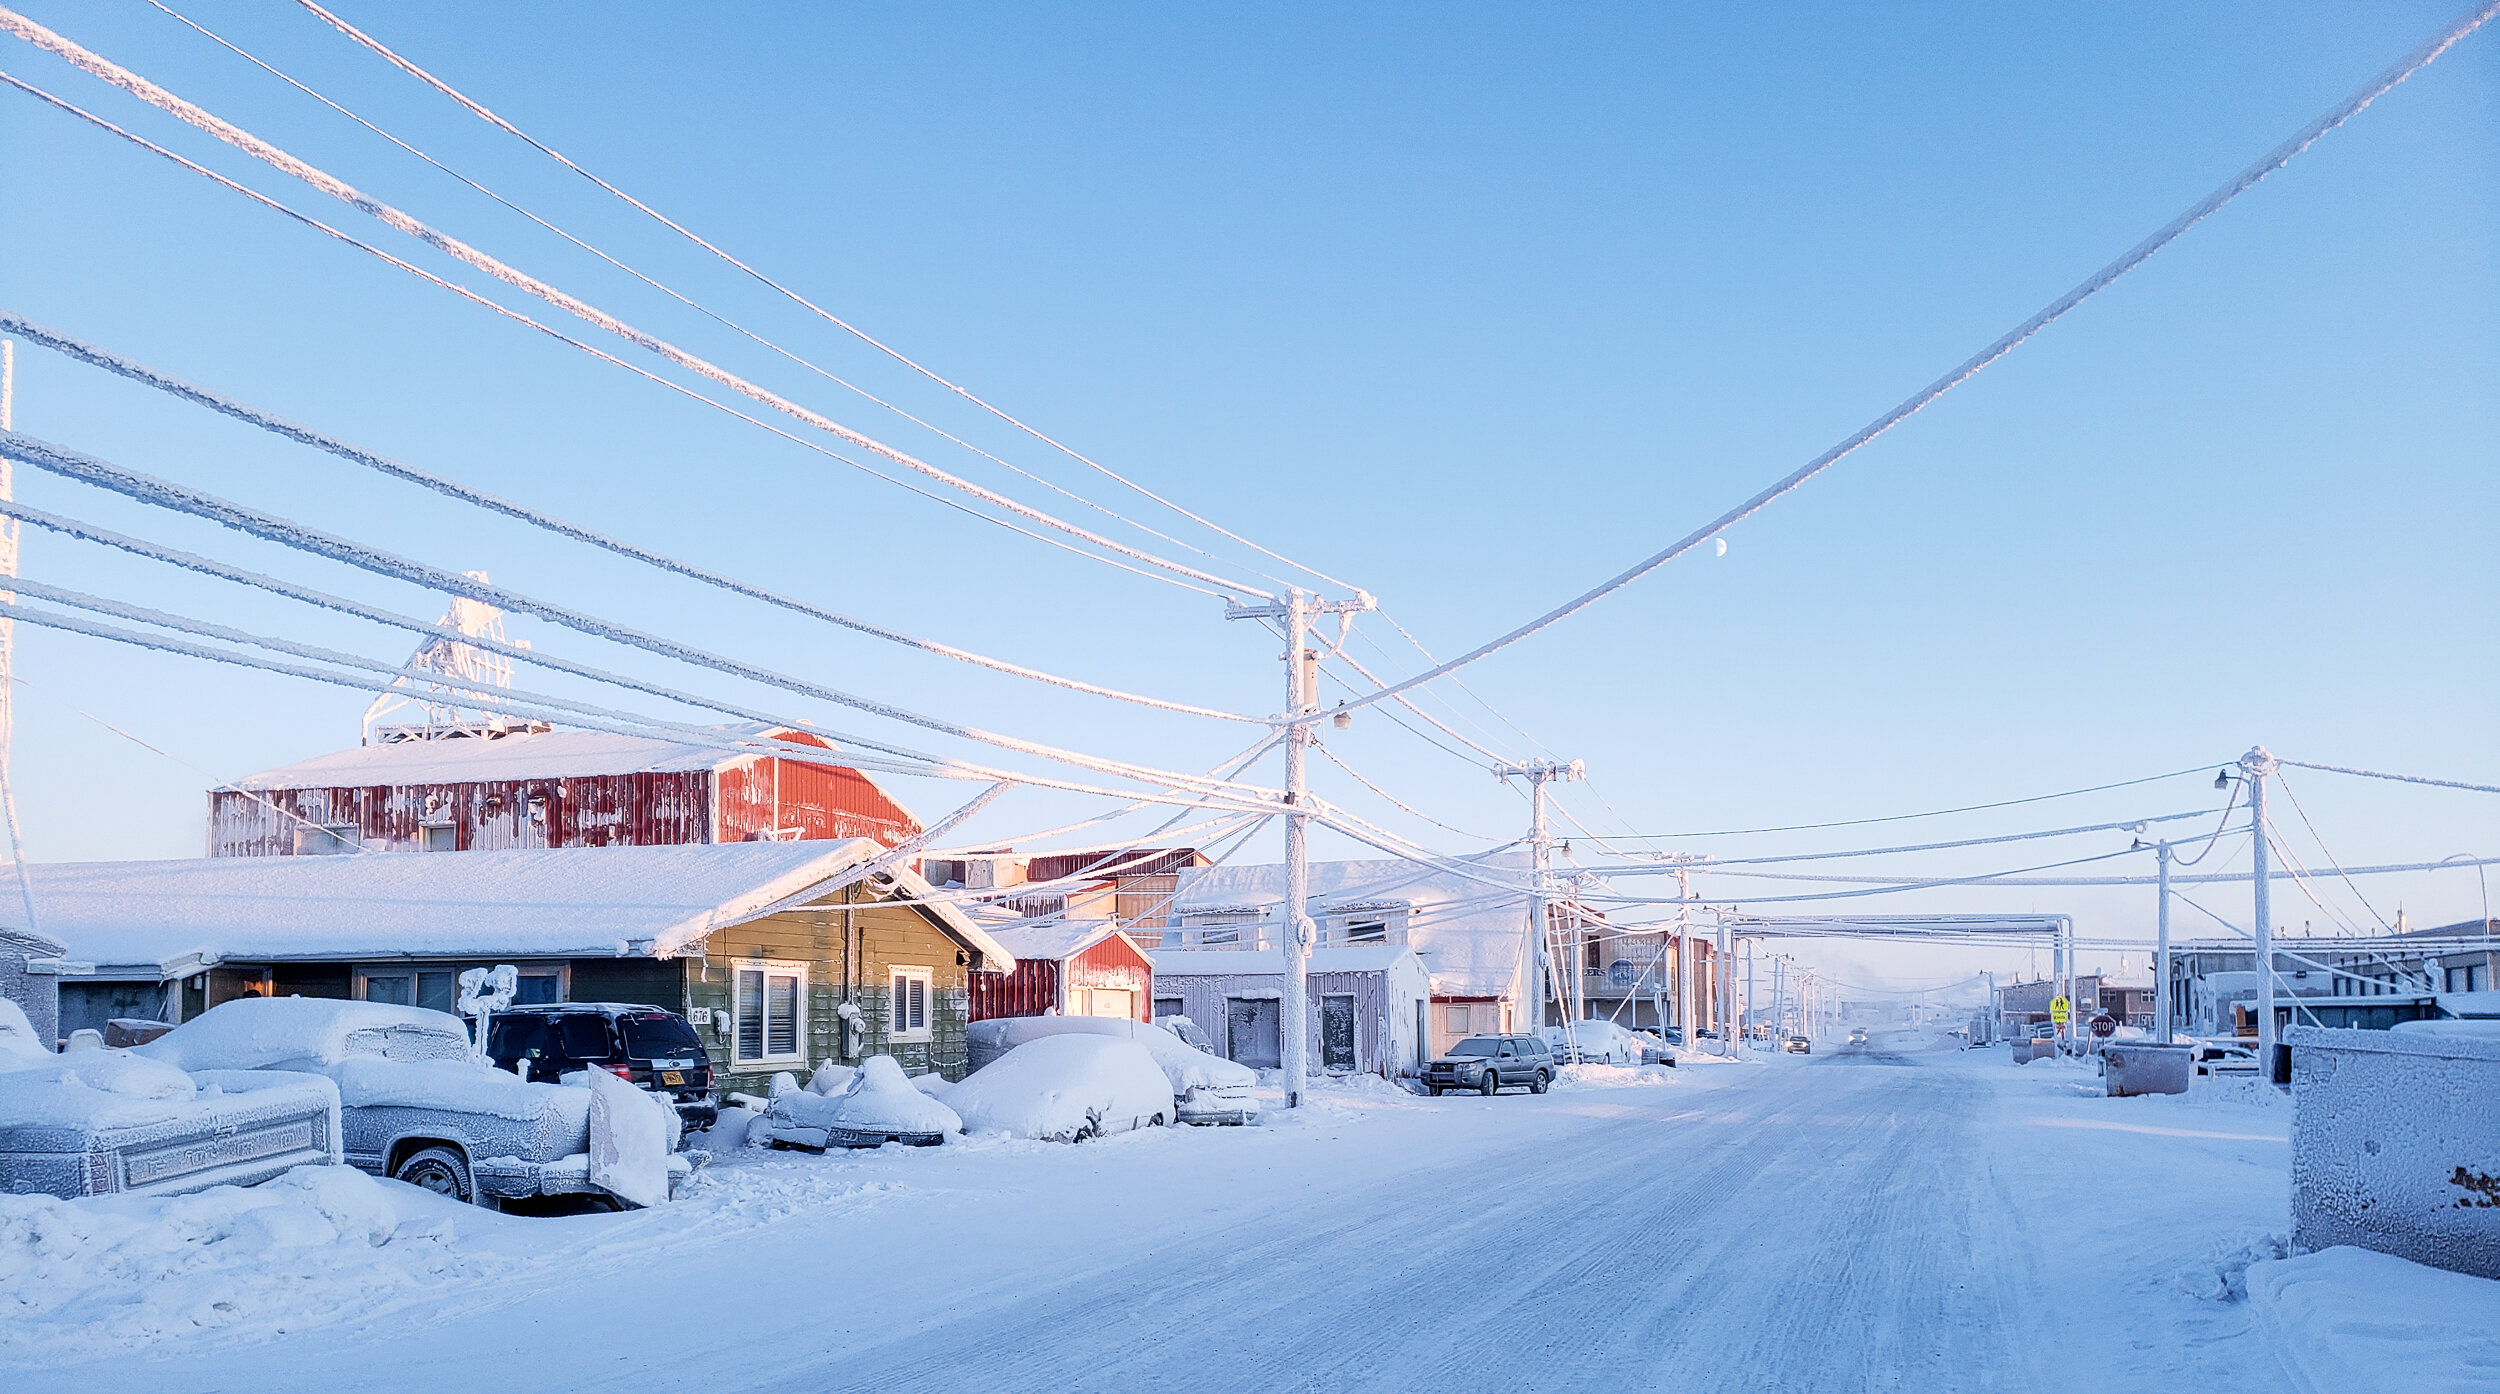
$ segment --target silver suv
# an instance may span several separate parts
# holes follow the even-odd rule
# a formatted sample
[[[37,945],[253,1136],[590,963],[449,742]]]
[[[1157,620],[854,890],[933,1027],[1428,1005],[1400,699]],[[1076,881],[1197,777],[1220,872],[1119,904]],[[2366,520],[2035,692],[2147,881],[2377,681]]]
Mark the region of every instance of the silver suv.
[[[1436,1097],[1446,1090],[1465,1089],[1491,1096],[1503,1087],[1527,1086],[1533,1093],[1544,1094],[1556,1075],[1556,1062],[1546,1042],[1534,1035],[1469,1036],[1456,1043],[1447,1054],[1427,1062],[1422,1076],[1428,1092]]]

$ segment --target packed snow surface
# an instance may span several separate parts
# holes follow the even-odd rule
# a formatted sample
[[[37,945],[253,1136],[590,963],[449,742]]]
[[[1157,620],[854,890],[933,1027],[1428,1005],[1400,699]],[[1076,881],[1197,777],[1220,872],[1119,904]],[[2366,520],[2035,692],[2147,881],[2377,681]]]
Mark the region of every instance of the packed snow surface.
[[[10,1394],[118,1388],[294,1394],[370,1389],[1037,1390],[1626,1390],[1958,1394],[2090,1387],[2097,1394],[2295,1388],[2265,1303],[2285,1245],[2289,1107],[2234,1090],[2107,1100],[2088,1068],[2008,1065],[2002,1052],[1934,1050],[1923,1037],[1880,1032],[1870,1047],[1805,1057],[1692,1055],[1692,1068],[1598,1074],[1551,1094],[1420,1098],[1372,1075],[1313,1081],[1303,1108],[1284,1110],[1271,1089],[1260,1128],[1145,1130],[1071,1148],[976,1133],[945,1147],[809,1154],[712,1146],[721,1158],[661,1209],[555,1219],[500,1216],[335,1171],[391,1201],[387,1243],[325,1217],[332,1239],[272,1246],[293,1219],[242,1228],[227,1215],[240,1191],[176,1223],[171,1203],[0,1201],[0,1337]],[[2426,1368],[2446,1334],[2390,1345],[2379,1380]],[[683,1320],[687,1300],[737,1297],[736,1321]],[[39,1213],[53,1238],[32,1242],[19,1217]]]
[[[1174,1098],[1169,1080],[1148,1049],[1130,1040],[1086,1034],[1049,1035],[1017,1045],[949,1090],[946,1102],[960,1117],[967,1132],[1059,1141],[1124,1131],[1174,1119]]]
[[[2295,1389],[2304,1394],[2484,1394],[2500,1385],[2500,1282],[2422,1266],[2380,1253],[2340,1246],[2297,1257],[2251,1263],[2244,1278],[2250,1302],[2262,1318]]]

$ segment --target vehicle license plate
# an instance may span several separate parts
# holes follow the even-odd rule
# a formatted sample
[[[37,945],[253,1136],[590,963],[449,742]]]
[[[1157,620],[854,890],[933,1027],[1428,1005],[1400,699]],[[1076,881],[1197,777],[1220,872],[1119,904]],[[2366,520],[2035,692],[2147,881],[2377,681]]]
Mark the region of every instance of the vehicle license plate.
[[[681,1071],[672,1070],[663,1072],[661,1076],[661,1082],[666,1085],[683,1085],[684,1077]]]

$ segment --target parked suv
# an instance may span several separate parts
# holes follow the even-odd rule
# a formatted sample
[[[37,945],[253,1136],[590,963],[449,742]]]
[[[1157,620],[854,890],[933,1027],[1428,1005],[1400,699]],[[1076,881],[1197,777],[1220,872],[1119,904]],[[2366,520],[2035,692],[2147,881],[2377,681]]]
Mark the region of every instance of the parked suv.
[[[494,1014],[489,1023],[488,1052],[498,1067],[509,1070],[526,1061],[528,1079],[552,1083],[575,1071],[596,1067],[665,1098],[676,1108],[689,1131],[711,1127],[718,1115],[707,1052],[689,1023],[677,1013],[649,1005],[610,1003],[566,1003],[514,1006]]]
[[[1427,1063],[1422,1077],[1429,1093],[1436,1096],[1450,1089],[1470,1089],[1491,1097],[1501,1088],[1524,1085],[1534,1093],[1543,1094],[1556,1076],[1555,1060],[1546,1042],[1534,1035],[1467,1036],[1451,1048],[1450,1052]]]

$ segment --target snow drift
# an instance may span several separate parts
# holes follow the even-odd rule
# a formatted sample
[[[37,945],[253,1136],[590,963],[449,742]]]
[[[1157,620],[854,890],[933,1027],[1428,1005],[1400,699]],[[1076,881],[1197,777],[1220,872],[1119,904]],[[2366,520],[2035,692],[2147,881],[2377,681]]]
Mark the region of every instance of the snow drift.
[[[1055,1141],[1073,1141],[1172,1122],[1176,1110],[1169,1081],[1149,1050],[1133,1041],[1089,1034],[1060,1034],[1041,1037],[1016,1046],[948,1091],[947,1099],[968,1132],[1002,1132],[1012,1136]]]

